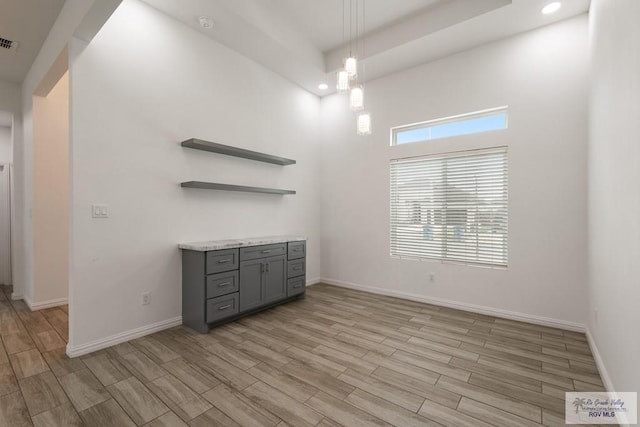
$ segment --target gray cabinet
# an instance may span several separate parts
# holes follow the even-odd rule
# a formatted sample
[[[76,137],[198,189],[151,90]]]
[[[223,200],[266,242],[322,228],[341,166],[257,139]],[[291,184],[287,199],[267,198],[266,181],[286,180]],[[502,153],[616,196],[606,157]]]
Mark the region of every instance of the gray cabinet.
[[[211,324],[218,324],[293,299],[303,297],[306,287],[306,245],[304,241],[289,242],[210,251],[183,250],[183,277],[182,294],[183,324],[203,333],[207,333]]]

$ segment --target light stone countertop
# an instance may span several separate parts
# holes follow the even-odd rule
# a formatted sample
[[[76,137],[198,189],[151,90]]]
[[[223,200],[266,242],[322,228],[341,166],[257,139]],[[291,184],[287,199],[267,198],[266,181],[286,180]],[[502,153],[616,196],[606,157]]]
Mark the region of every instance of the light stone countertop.
[[[285,235],[283,236],[270,236],[225,240],[185,243],[179,244],[179,248],[182,249],[197,251],[207,251],[238,248],[242,247],[281,243],[293,241],[303,241],[307,240],[306,237],[300,236]]]

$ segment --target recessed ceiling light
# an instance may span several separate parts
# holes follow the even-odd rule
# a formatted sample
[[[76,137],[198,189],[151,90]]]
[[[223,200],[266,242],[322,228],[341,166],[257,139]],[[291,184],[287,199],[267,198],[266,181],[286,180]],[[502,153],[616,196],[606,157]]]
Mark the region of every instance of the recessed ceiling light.
[[[198,19],[198,21],[203,28],[208,29],[212,29],[214,25],[214,21],[210,17],[204,16],[200,16]]]
[[[318,89],[321,90],[327,90],[328,88],[328,84],[324,83],[322,83],[318,85]]]
[[[561,2],[553,2],[548,4],[540,11],[544,14],[551,14],[559,10],[561,6]]]

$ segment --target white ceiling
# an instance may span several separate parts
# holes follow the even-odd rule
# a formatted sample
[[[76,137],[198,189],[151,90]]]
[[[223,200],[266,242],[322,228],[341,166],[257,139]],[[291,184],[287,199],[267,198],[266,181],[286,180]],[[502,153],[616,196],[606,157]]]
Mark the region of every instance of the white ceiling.
[[[26,75],[59,13],[65,0],[2,0],[0,14],[0,37],[18,42],[19,46],[16,52],[0,49],[0,80],[21,83]]]
[[[147,3],[222,44],[252,59],[306,89],[321,96],[334,91],[335,72],[341,65],[344,49],[342,45],[343,0],[180,0],[142,0]],[[357,54],[366,65],[366,79],[370,80],[414,66],[587,12],[591,0],[564,0],[561,9],[553,15],[541,15],[540,10],[552,0],[366,0],[366,22],[365,53],[361,48]],[[199,26],[197,18],[202,15],[210,16],[215,22],[213,29],[207,30]],[[362,6],[364,0],[344,0],[347,16],[349,4]],[[323,81],[329,84],[330,90],[320,91],[317,85]]]
[[[364,12],[366,16],[365,27],[368,33],[378,30],[413,13],[423,10],[435,4],[444,2],[440,0],[399,0],[373,1],[337,0],[271,0],[274,7],[281,13],[322,52],[325,52],[339,47],[349,38],[349,11],[351,5],[352,27],[352,32],[355,36],[355,16],[361,17],[363,3],[366,8]],[[345,40],[343,40],[343,18],[345,23]]]

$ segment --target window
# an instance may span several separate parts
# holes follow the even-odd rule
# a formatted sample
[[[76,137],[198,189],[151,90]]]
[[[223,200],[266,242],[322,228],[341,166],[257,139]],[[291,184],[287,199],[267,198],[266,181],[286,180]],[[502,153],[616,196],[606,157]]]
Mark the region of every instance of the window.
[[[413,158],[391,160],[390,166],[391,191],[390,234],[390,256],[406,258],[443,260],[496,267],[507,267],[508,182],[507,147],[460,152]]]
[[[391,145],[397,145],[416,142],[426,141],[454,136],[484,132],[488,131],[506,129],[508,124],[508,120],[507,107],[500,107],[487,110],[419,123],[392,128],[391,133]]]

